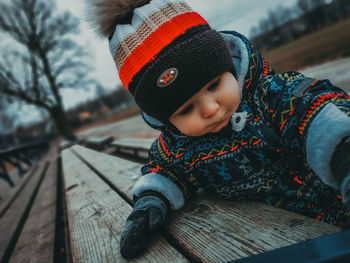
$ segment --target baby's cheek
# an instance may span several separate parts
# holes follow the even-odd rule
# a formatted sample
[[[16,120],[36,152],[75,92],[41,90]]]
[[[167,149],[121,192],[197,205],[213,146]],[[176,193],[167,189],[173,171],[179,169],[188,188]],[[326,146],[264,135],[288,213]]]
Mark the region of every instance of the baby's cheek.
[[[185,120],[181,120],[174,123],[173,124],[178,130],[187,135],[189,135],[188,133],[192,132],[191,131],[191,126],[189,121]]]
[[[187,132],[182,132],[184,133],[191,136],[200,136],[205,134],[205,130],[206,126],[199,122],[192,122],[188,125],[187,130]]]

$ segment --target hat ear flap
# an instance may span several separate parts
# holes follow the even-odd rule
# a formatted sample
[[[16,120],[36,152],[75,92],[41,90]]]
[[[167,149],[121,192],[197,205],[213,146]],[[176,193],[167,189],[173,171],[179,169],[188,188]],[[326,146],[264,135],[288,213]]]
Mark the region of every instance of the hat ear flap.
[[[141,114],[144,120],[147,124],[153,128],[157,129],[161,129],[165,127],[165,124],[164,124],[160,121],[152,117],[145,113],[146,112],[141,111]]]

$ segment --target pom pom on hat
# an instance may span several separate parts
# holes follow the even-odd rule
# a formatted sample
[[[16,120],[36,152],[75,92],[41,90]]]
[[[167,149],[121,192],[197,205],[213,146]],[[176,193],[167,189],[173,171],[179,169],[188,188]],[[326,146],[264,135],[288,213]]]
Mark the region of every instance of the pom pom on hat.
[[[88,11],[90,13],[90,17],[94,18],[93,25],[97,28],[97,32],[103,36],[110,37],[113,33],[115,29],[116,25],[128,23],[131,19],[133,10],[138,7],[142,6],[150,2],[150,0],[88,0],[89,4]]]

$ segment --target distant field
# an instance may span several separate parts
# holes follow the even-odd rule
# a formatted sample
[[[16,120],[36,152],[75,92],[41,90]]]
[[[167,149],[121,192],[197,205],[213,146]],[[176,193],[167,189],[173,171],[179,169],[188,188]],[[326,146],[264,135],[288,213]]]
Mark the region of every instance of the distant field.
[[[79,128],[74,131],[75,133],[79,133],[84,131],[88,129],[100,126],[105,125],[112,123],[140,114],[140,109],[136,106],[132,106],[134,107],[128,108],[120,112],[115,113],[115,114],[100,120],[83,126]]]
[[[303,37],[288,44],[282,46],[275,49],[262,52],[264,56],[270,63],[273,68],[278,72],[290,70],[299,70],[309,66],[320,64],[329,61],[350,56],[350,17],[344,20],[343,20]]]

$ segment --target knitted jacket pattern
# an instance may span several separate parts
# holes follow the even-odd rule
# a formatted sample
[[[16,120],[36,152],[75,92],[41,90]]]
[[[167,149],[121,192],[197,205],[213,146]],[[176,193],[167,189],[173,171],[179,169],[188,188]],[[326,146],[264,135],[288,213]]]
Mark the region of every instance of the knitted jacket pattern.
[[[237,32],[226,31],[222,33],[231,51],[238,75],[237,79],[241,87],[241,99],[240,104],[229,125],[219,132],[196,137],[186,136],[171,125],[157,125],[163,131],[150,148],[148,163],[140,169],[143,175],[133,189],[136,196],[147,190],[159,191],[168,198],[173,209],[180,209],[192,194],[200,188],[215,193],[221,198],[229,200],[242,200],[246,199],[260,201],[273,206],[285,209],[325,222],[340,226],[350,214],[346,210],[338,191],[324,183],[316,173],[318,163],[329,162],[329,157],[323,157],[310,167],[310,160],[317,152],[331,149],[330,144],[336,144],[333,138],[344,136],[337,134],[332,135],[332,129],[326,128],[308,136],[309,131],[314,121],[318,131],[318,122],[328,122],[327,114],[334,110],[344,118],[329,124],[334,127],[339,122],[345,134],[350,134],[350,98],[345,92],[334,86],[327,80],[316,80],[308,78],[300,73],[291,71],[274,75],[266,60],[254,49],[246,38]],[[321,141],[325,133],[329,134],[330,142]],[[147,118],[146,122],[155,127]],[[236,121],[240,127],[235,126]]]

